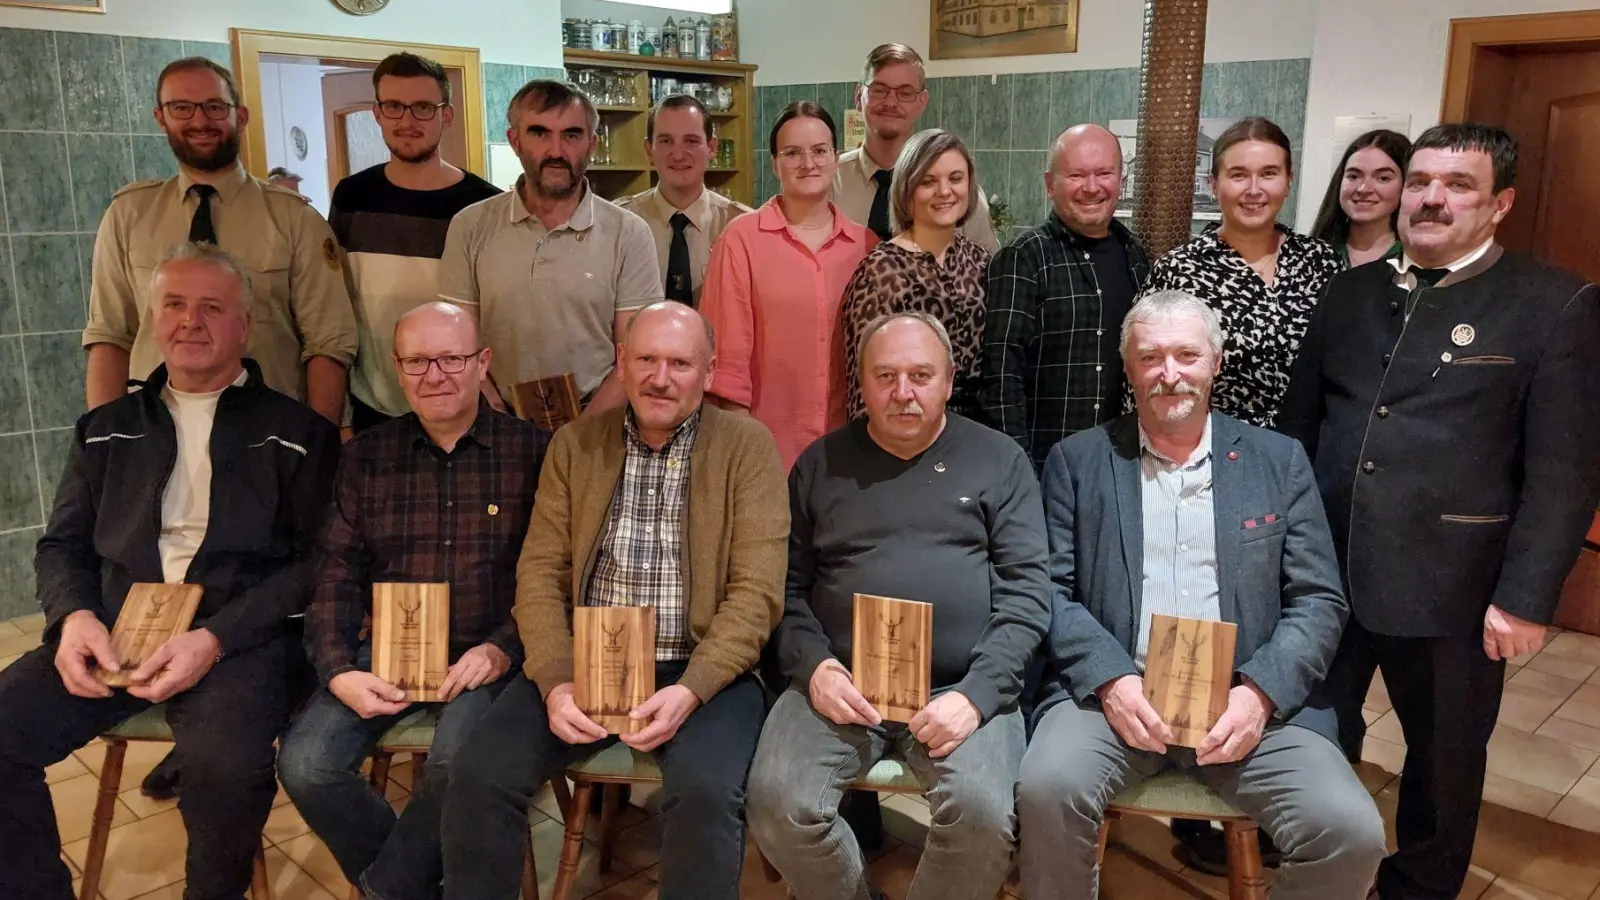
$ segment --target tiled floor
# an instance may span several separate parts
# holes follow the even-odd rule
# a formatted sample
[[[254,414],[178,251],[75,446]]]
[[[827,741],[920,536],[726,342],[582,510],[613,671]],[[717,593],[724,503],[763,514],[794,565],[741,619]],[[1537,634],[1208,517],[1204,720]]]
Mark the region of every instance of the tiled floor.
[[[1600,638],[1566,632],[1554,636],[1541,652],[1516,661],[1509,674],[1500,723],[1491,744],[1489,774],[1472,873],[1463,900],[1600,900]],[[181,900],[186,837],[174,804],[146,801],[136,785],[165,752],[165,746],[133,744],[127,755],[101,889],[102,900]],[[1101,893],[1106,900],[1162,900],[1201,896],[1226,898],[1224,881],[1183,868],[1171,855],[1172,843],[1160,821],[1132,817],[1115,825]],[[275,900],[345,900],[350,891],[329,854],[281,792],[263,835]],[[654,896],[658,858],[658,822],[646,791],[634,793],[645,808],[630,809],[611,873],[598,873],[595,852],[586,853],[575,896],[597,900],[638,900]],[[103,749],[92,743],[47,772],[68,863],[75,873],[81,870]],[[925,803],[903,795],[885,800],[885,819],[892,839],[871,865],[878,884],[895,900],[904,900],[929,818]],[[1370,694],[1366,711],[1371,728],[1361,775],[1388,821],[1392,820],[1404,743],[1381,683]],[[561,838],[560,817],[547,790],[534,817],[533,832],[542,896],[549,897]],[[39,642],[40,616],[0,622],[0,669]],[[783,900],[783,887],[765,883],[752,851],[746,866],[744,898]],[[408,796],[410,764],[396,765],[389,799],[400,809]]]

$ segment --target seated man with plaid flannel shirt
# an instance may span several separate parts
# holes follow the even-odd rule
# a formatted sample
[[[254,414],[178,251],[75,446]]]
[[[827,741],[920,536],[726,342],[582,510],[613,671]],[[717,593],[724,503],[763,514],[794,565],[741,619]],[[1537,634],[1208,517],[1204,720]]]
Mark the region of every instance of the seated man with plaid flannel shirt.
[[[528,808],[539,786],[616,740],[574,704],[573,607],[648,605],[655,610],[656,683],[660,689],[630,713],[649,725],[619,739],[635,750],[652,752],[663,774],[660,900],[737,900],[743,859],[745,778],[765,717],[763,690],[751,671],[781,613],[789,523],[784,477],[773,437],[761,422],[702,402],[716,365],[714,334],[699,313],[674,301],[646,306],[630,319],[617,350],[617,372],[629,398],[627,406],[586,415],[556,432],[518,570],[516,620],[527,656],[523,674],[514,677],[460,754],[444,813],[445,893],[453,900],[498,900],[516,895],[526,846]]]
[[[305,637],[322,686],[284,740],[277,760],[282,783],[309,826],[324,840],[346,876],[370,899],[438,898],[441,883],[440,810],[463,742],[510,680],[505,676],[523,656],[511,613],[516,591],[516,564],[530,517],[548,437],[535,426],[489,408],[478,388],[491,360],[474,319],[459,307],[435,301],[404,314],[395,326],[393,365],[413,413],[368,429],[347,446],[336,481],[334,505],[319,544]],[[364,615],[370,610],[372,584],[399,582],[449,583],[450,668],[439,690],[442,701],[432,747],[407,805],[399,817],[363,776],[359,768],[383,733],[416,709],[401,689],[371,672],[371,644],[360,637]]]

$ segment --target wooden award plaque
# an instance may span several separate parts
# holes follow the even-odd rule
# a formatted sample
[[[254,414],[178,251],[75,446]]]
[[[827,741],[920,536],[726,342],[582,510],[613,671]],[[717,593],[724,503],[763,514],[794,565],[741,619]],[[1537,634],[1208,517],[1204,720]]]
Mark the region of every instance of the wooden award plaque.
[[[573,613],[574,645],[575,701],[581,711],[612,734],[630,734],[644,729],[650,722],[630,719],[628,713],[655,693],[655,610],[651,607],[577,607]]]
[[[856,687],[886,721],[907,722],[929,703],[931,684],[931,631],[933,612],[931,604],[858,593],[854,595],[854,616],[851,671]]]
[[[378,583],[373,585],[372,624],[372,673],[405,691],[407,700],[413,702],[439,702],[438,690],[447,676],[449,667],[449,585],[444,583]]]
[[[141,665],[164,643],[190,629],[203,595],[202,587],[194,584],[138,583],[130,587],[111,633],[112,649],[122,669],[115,674],[99,668],[95,672],[96,679],[111,687],[127,687],[132,684],[131,673]]]
[[[1232,680],[1237,629],[1232,623],[1152,615],[1144,678],[1144,691],[1148,700],[1171,730],[1177,745],[1193,748],[1199,745],[1227,709]]]
[[[552,433],[565,424],[576,419],[581,412],[581,404],[573,374],[566,374],[516,384],[511,391],[511,401],[514,412],[518,417],[536,424],[543,429]]]

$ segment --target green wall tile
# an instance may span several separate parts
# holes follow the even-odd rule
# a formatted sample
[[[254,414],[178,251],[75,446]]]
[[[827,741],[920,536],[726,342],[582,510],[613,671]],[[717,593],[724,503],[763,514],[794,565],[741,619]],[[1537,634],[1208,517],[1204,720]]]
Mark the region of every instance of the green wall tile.
[[[975,147],[977,142],[977,120],[976,105],[978,77],[967,77],[943,78],[938,126],[962,138],[971,147]]]
[[[0,129],[35,130],[59,130],[62,126],[62,100],[54,32],[29,29],[0,28]]]
[[[1071,126],[1094,121],[1094,99],[1092,91],[1092,72],[1088,70],[1051,73],[1050,80],[1052,133],[1050,140]]]
[[[131,137],[134,180],[164,180],[178,175],[178,165],[165,135],[135,135]]]
[[[182,56],[199,56],[215,62],[231,71],[233,67],[232,49],[229,43],[194,41],[183,41],[182,46]]]
[[[1056,135],[1067,126],[1053,116],[1052,89],[1053,78],[1049,72],[1016,76],[1013,87],[1011,105],[1012,130],[1011,148],[1015,150],[1041,150],[1047,148]]]
[[[1048,151],[1043,150],[1016,151],[1010,154],[1008,169],[1008,182],[1013,200],[1012,211],[1015,225],[1031,227],[1042,222],[1049,206],[1045,191],[1043,174],[1049,159]]]
[[[483,63],[483,74],[486,132],[490,143],[505,143],[505,133],[507,125],[506,113],[511,99],[529,79],[523,66],[509,64]]]
[[[22,329],[17,300],[12,278],[11,238],[0,235],[0,335],[11,335],[20,333]]]
[[[169,63],[185,56],[183,42],[175,40],[123,37],[121,41],[124,73],[131,131],[140,134],[160,134],[161,130],[152,113],[156,105],[156,87],[160,72]]]
[[[0,337],[0,434],[27,431],[31,426],[28,399],[27,372],[23,364],[22,345],[23,338],[19,336]]]
[[[76,235],[24,235],[11,237],[17,297],[23,332],[51,332],[82,329],[86,316],[86,292],[81,285]]]
[[[61,32],[56,37],[60,60],[60,77],[65,90],[64,116],[66,131],[121,134],[129,131],[129,113],[125,79],[121,57],[121,40],[118,36]]]
[[[1090,89],[1094,99],[1094,122],[1104,125],[1111,120],[1136,118],[1138,114],[1138,70],[1131,68],[1093,70],[1090,81]]]
[[[0,467],[0,531],[44,524],[40,508],[40,493],[32,435],[28,434],[0,435],[0,460],[5,461]]]
[[[34,565],[35,546],[43,531],[42,527],[0,534],[0,583],[6,584],[6,590],[0,592],[0,618],[12,618],[39,612],[39,607],[36,595]]]
[[[58,334],[24,335],[32,400],[33,428],[42,429],[71,426],[84,411],[84,369],[85,355],[78,330]]]
[[[69,232],[74,230],[74,213],[68,175],[65,135],[54,134],[10,132],[0,134],[0,166],[3,170],[8,222],[10,233]]]
[[[1012,115],[1011,110],[1011,93],[1014,80],[1011,75],[1001,75],[994,78],[980,77],[976,79],[974,99],[976,116],[974,133],[969,143],[973,148],[988,150],[1011,150]]]
[[[67,141],[73,185],[73,204],[78,231],[89,232],[96,229],[115,192],[133,180],[133,163],[129,136],[123,135],[68,134]]]
[[[54,498],[67,462],[75,432],[72,427],[33,432],[34,445],[39,465],[40,497],[43,518],[40,522],[47,522],[54,505]]]

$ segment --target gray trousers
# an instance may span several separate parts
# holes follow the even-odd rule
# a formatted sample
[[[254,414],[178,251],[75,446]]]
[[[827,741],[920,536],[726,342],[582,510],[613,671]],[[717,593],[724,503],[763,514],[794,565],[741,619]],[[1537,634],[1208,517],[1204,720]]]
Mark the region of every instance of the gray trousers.
[[[1022,832],[1018,859],[1025,896],[1053,900],[1091,900],[1098,895],[1097,834],[1105,808],[1117,793],[1173,767],[1217,791],[1227,802],[1255,820],[1285,854],[1272,884],[1273,900],[1362,900],[1386,851],[1384,826],[1372,799],[1334,743],[1303,727],[1270,725],[1255,752],[1237,764],[1198,766],[1192,750],[1171,747],[1166,755],[1131,749],[1117,737],[1102,712],[1063,702],[1049,709],[1038,725],[1023,762],[1016,800]]]
[[[925,787],[931,815],[925,848],[907,895],[908,900],[987,900],[998,892],[1009,872],[1016,833],[1013,793],[1025,745],[1025,726],[1019,711],[1004,712],[979,727],[966,741],[944,759],[932,759],[902,724],[887,723],[875,728],[836,725],[813,710],[806,693],[792,687],[782,695],[767,718],[749,776],[747,814],[750,832],[766,857],[782,875],[797,900],[870,900],[863,857],[850,827],[836,814],[846,785],[886,756],[901,759]]]

